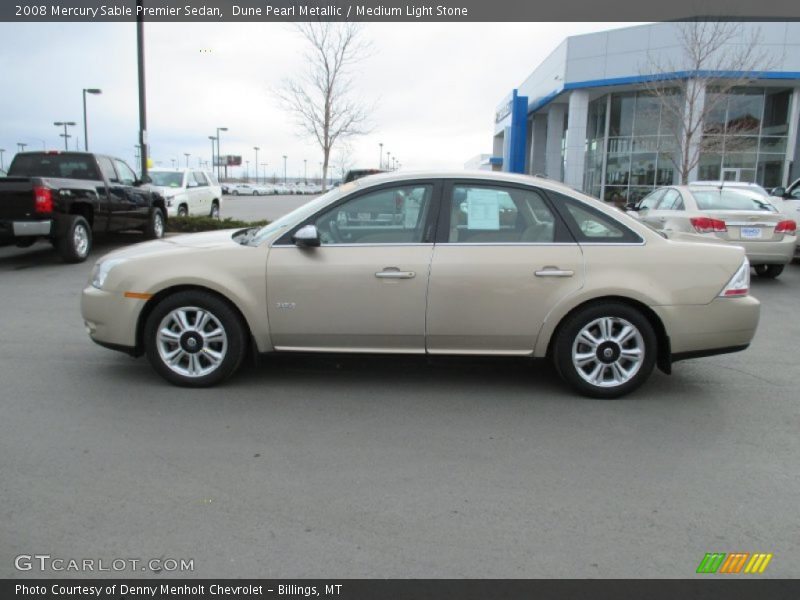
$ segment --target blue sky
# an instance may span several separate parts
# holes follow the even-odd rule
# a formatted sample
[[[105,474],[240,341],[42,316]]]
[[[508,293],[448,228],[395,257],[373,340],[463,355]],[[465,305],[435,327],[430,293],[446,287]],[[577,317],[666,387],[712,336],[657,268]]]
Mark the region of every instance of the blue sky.
[[[566,36],[626,25],[609,23],[395,23],[367,25],[364,35],[372,41],[374,53],[363,60],[355,74],[357,93],[376,105],[371,134],[352,140],[350,162],[359,166],[376,166],[379,142],[402,161],[404,168],[460,168],[471,155],[491,150],[492,120],[496,105]],[[317,171],[322,153],[312,142],[299,136],[288,115],[282,111],[272,92],[284,78],[303,70],[302,43],[290,25],[273,23],[174,24],[149,22],[146,26],[148,113],[151,153],[156,161],[169,167],[172,158],[184,163],[184,153],[190,153],[190,164],[196,165],[198,157],[210,161],[210,141],[218,125],[230,128],[222,137],[222,154],[241,154],[254,165],[253,145],[261,147],[259,162],[268,162],[267,172],[282,171],[282,154],[288,154],[289,175],[299,175],[307,158],[309,177]],[[0,64],[3,86],[0,95],[0,148],[5,148],[6,167],[18,141],[28,143],[30,148],[64,148],[54,121],[74,121],[79,124],[70,132],[83,142],[81,89],[85,87],[102,87],[103,95],[88,97],[90,149],[120,156],[133,164],[138,127],[135,25],[131,23],[1,23],[0,28]]]

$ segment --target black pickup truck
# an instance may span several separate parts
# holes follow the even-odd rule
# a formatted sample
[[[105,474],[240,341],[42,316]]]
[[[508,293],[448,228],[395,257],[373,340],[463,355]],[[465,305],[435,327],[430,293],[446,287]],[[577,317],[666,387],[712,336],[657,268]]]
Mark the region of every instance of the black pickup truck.
[[[128,165],[120,159],[92,153],[48,151],[17,153],[10,165],[6,177],[0,178],[0,245],[30,246],[39,238],[49,239],[65,262],[80,262],[86,259],[91,249],[93,234],[135,229],[142,230],[146,238],[153,239],[163,237],[166,221],[165,201],[158,193],[142,188],[142,183]]]

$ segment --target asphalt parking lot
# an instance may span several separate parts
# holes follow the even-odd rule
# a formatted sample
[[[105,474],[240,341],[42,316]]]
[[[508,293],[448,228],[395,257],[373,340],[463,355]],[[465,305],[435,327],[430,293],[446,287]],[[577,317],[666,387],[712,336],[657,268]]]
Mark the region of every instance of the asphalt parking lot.
[[[252,221],[263,219],[274,220],[317,197],[317,195],[233,196],[227,194],[223,199],[221,214],[223,218],[232,218],[237,220]]]
[[[550,366],[521,360],[437,359],[398,357],[280,356],[247,367],[221,388],[205,390],[178,389],[163,382],[144,361],[106,350],[89,341],[79,314],[79,296],[95,259],[136,235],[99,241],[88,263],[62,265],[46,243],[25,250],[0,248],[0,398],[0,577],[42,576],[39,571],[15,571],[14,557],[22,553],[67,558],[194,558],[193,577],[554,577],[691,577],[706,552],[769,552],[775,554],[764,577],[796,577],[800,546],[797,525],[800,454],[796,309],[800,283],[800,265],[791,265],[777,281],[753,280],[753,292],[763,303],[761,324],[753,346],[745,352],[678,363],[671,377],[658,373],[637,393],[618,401],[594,401],[575,396],[559,381]],[[225,209],[249,210],[235,198]],[[265,197],[246,200],[268,203],[278,198]]]

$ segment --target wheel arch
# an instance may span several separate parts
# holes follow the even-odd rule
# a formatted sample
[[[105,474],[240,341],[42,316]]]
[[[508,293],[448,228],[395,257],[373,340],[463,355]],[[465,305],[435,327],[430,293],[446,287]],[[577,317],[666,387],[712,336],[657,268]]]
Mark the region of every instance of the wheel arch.
[[[607,302],[614,302],[624,304],[640,312],[652,326],[657,338],[657,353],[656,364],[661,371],[667,374],[671,373],[671,347],[670,340],[663,322],[655,312],[643,302],[629,297],[616,295],[605,295],[585,300],[572,308],[559,319],[558,323],[547,341],[545,354],[548,359],[552,358],[554,345],[566,321],[579,311],[592,305]]]
[[[237,314],[244,328],[249,342],[248,346],[250,351],[258,351],[250,324],[244,313],[234,301],[212,288],[196,284],[178,284],[163,289],[158,292],[148,299],[138,316],[136,325],[135,356],[141,356],[144,352],[144,329],[148,318],[159,303],[166,298],[176,293],[187,291],[197,291],[210,294],[226,304]]]

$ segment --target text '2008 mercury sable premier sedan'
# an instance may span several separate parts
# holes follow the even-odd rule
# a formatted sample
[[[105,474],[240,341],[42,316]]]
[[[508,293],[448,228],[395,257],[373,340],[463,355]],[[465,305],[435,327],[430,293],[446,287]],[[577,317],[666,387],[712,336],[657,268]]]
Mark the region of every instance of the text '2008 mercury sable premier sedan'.
[[[357,180],[331,191],[265,227],[179,236],[113,252],[98,260],[82,298],[82,312],[90,337],[101,345],[146,357],[164,378],[177,385],[206,386],[220,382],[236,370],[246,354],[296,351],[526,356],[551,359],[563,379],[581,393],[608,399],[630,392],[643,383],[656,365],[667,373],[679,359],[743,350],[753,338],[759,318],[759,302],[749,295],[749,265],[742,247],[696,241],[689,234],[670,240],[627,215],[555,182],[526,176],[495,173],[391,173]]]

